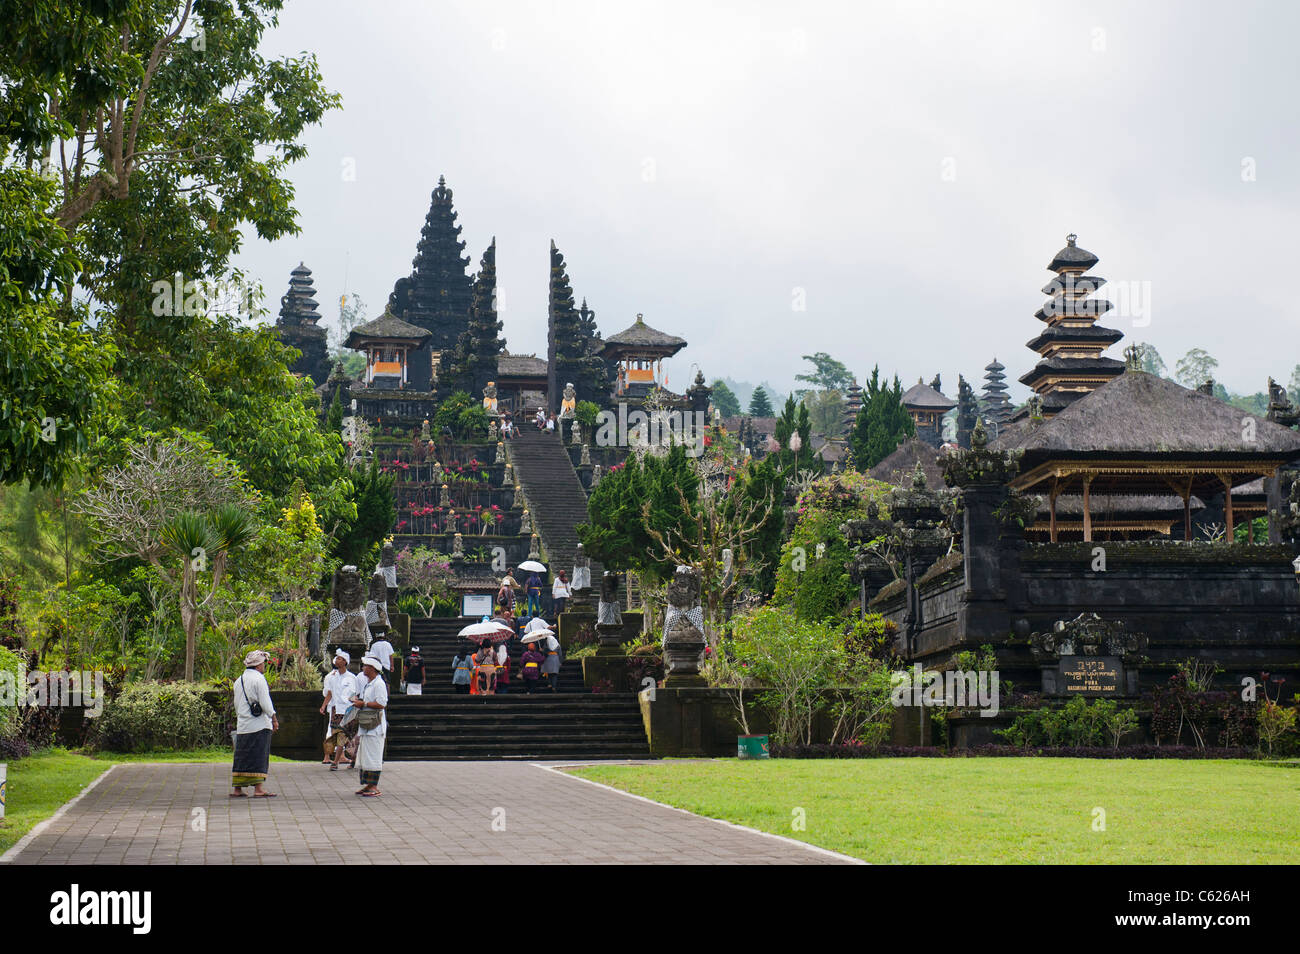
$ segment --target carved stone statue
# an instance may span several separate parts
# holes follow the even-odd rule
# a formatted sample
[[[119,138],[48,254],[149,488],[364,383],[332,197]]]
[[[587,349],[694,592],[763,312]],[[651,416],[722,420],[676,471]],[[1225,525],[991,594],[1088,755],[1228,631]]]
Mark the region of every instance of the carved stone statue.
[[[664,641],[665,683],[698,684],[703,681],[699,673],[701,658],[707,644],[704,632],[703,610],[700,601],[701,582],[699,571],[689,566],[678,566],[667,589],[668,607],[665,620]]]
[[[521,517],[520,534],[532,534],[532,527],[531,516],[528,510],[524,509]]]
[[[619,579],[618,574],[612,571],[605,571],[602,576],[600,594],[598,604],[597,623],[602,624],[621,627],[622,623],[621,606],[619,600]]]
[[[507,461],[503,471],[502,488],[509,488],[514,486],[513,469],[511,464]]]
[[[572,383],[567,383],[563,392],[560,417],[563,419],[569,418],[574,416],[576,412],[576,389]]]
[[[372,632],[386,632],[390,626],[387,610],[387,602],[388,592],[387,583],[382,568],[377,568],[371,579],[365,611],[366,621]]]
[[[1270,377],[1268,383],[1269,399],[1266,417],[1269,420],[1284,426],[1293,427],[1300,423],[1300,409],[1293,400],[1289,398],[1286,390],[1278,384]],[[1290,397],[1300,397],[1295,394]]]
[[[462,560],[465,558],[464,543],[461,532],[455,532],[453,540],[452,560]]]
[[[505,457],[504,442],[498,441],[496,445],[496,453],[494,463],[501,464],[505,462]]]
[[[421,427],[421,440],[428,442],[430,439],[430,423],[427,418],[423,420]]]
[[[435,459],[431,461],[431,482],[436,486],[442,484],[444,477],[444,473],[443,469],[438,461]]]
[[[498,438],[498,431],[497,424],[495,419],[490,419],[488,427],[488,438],[489,442],[495,442]]]
[[[586,555],[583,546],[580,542],[576,548],[571,588],[575,593],[591,587],[590,559]]]
[[[528,555],[528,559],[533,560],[540,560],[540,541],[539,537],[536,533],[532,533],[530,537],[530,546]]]
[[[578,445],[582,443],[582,430],[580,422],[574,418],[571,428],[571,444]]]
[[[594,464],[591,481],[591,487],[593,488],[598,485],[602,477],[602,468],[600,464]]]
[[[596,654],[603,656],[624,655],[626,651],[623,646],[623,623],[619,598],[619,578],[617,573],[606,570],[602,576],[597,611],[597,622],[596,626],[599,644]]]
[[[332,598],[327,629],[326,641],[335,644],[344,643],[368,646],[371,636],[366,620],[365,605],[365,592],[356,565],[342,566],[334,575],[332,586]]]
[[[439,503],[441,507],[450,507],[451,503],[450,494],[448,485],[444,483],[441,487]]]
[[[520,509],[524,508],[526,504],[522,486],[518,485],[515,485],[515,490],[511,508]]]
[[[496,416],[497,412],[497,389],[494,382],[489,381],[487,385],[483,390],[483,406],[485,411],[491,416]]]
[[[581,448],[580,465],[585,466],[589,466],[592,464],[589,444],[583,443]]]

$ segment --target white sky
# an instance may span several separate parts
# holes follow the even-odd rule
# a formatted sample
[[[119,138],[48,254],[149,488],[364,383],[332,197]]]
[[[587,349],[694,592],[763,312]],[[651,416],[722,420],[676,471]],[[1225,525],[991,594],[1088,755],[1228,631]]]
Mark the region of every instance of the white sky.
[[[1269,373],[1285,383],[1300,357],[1300,306],[1285,276],[1293,273],[1295,213],[1300,210],[1298,4],[959,2],[800,4],[368,2],[290,0],[267,52],[315,51],[327,84],[345,103],[306,135],[311,155],[291,169],[303,233],[271,244],[250,236],[239,259],[277,301],[299,259],[313,269],[323,313],[333,317],[342,291],[360,294],[377,316],[397,278],[407,273],[439,173],[453,190],[473,268],[493,234],[509,350],[544,354],[549,239],[565,254],[576,297],[587,298],[606,337],[644,313],[647,323],[691,342],[670,365],[669,386],[682,390],[695,372],[791,387],[803,353],[828,350],[863,378],[874,363],[909,384],[940,371],[951,396],[960,371],[980,389],[984,366],[996,354],[1012,382],[1037,360],[1023,344],[1038,333],[1046,264],[1071,230],[1102,260],[1095,273],[1136,289],[1150,305],[1150,318],[1111,318],[1127,340],[1154,344],[1170,366],[1191,347],[1203,347],[1220,360],[1219,377],[1232,391],[1262,391]],[[1254,160],[1255,181],[1242,181],[1246,159]],[[807,311],[791,308],[799,288]]]

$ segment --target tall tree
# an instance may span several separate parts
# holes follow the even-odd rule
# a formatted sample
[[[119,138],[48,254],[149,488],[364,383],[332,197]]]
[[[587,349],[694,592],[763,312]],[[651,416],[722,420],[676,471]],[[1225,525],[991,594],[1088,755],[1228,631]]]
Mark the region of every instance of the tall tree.
[[[1143,371],[1164,378],[1167,374],[1167,368],[1165,363],[1154,346],[1146,342],[1137,343],[1140,364]]]
[[[789,396],[774,426],[773,436],[779,446],[776,456],[776,465],[784,478],[793,478],[798,471],[807,472],[813,468],[815,459],[811,445],[811,423],[807,405],[801,403],[797,405],[793,396]]]
[[[748,414],[752,417],[774,417],[774,412],[766,391],[761,387],[757,387],[752,394],[748,409]]]
[[[725,383],[722,379],[715,379],[712,383],[711,403],[721,416],[725,418],[741,415],[741,408],[740,403],[734,392]]]
[[[865,472],[890,454],[907,438],[915,435],[915,425],[901,402],[903,390],[896,374],[891,385],[880,385],[878,365],[873,370],[864,390],[864,402],[849,438],[853,461],[858,469]]]
[[[1176,380],[1186,388],[1196,388],[1213,378],[1219,362],[1202,349],[1194,348],[1176,363]]]
[[[833,358],[826,352],[818,352],[814,355],[802,355],[803,360],[811,362],[815,368],[809,373],[796,375],[795,380],[807,382],[815,389],[844,391],[853,384],[853,375],[844,364]],[[804,392],[798,391],[795,397],[801,397]]]

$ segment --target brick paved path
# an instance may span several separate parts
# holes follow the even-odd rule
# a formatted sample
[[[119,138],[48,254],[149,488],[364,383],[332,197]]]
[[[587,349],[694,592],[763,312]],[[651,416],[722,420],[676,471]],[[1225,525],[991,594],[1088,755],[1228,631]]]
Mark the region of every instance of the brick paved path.
[[[364,799],[352,794],[359,785],[355,771],[332,772],[317,763],[272,763],[269,788],[280,796],[273,799],[228,799],[229,766],[214,764],[126,764],[115,766],[98,784],[8,860],[20,864],[242,864],[351,863],[368,858],[364,845],[382,844],[385,861],[413,864],[432,863],[838,863],[850,859],[646,802],[525,762],[404,762],[387,765],[382,778],[383,797]],[[493,818],[503,819],[505,831],[493,831]],[[20,795],[10,788],[11,804]]]

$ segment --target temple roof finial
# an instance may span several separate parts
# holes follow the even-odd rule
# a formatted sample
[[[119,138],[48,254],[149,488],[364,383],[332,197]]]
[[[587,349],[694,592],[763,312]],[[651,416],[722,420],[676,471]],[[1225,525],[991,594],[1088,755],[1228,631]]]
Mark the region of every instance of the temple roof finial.
[[[1073,233],[1069,233],[1066,238],[1068,248],[1069,247],[1075,247],[1077,239],[1077,234]]]

